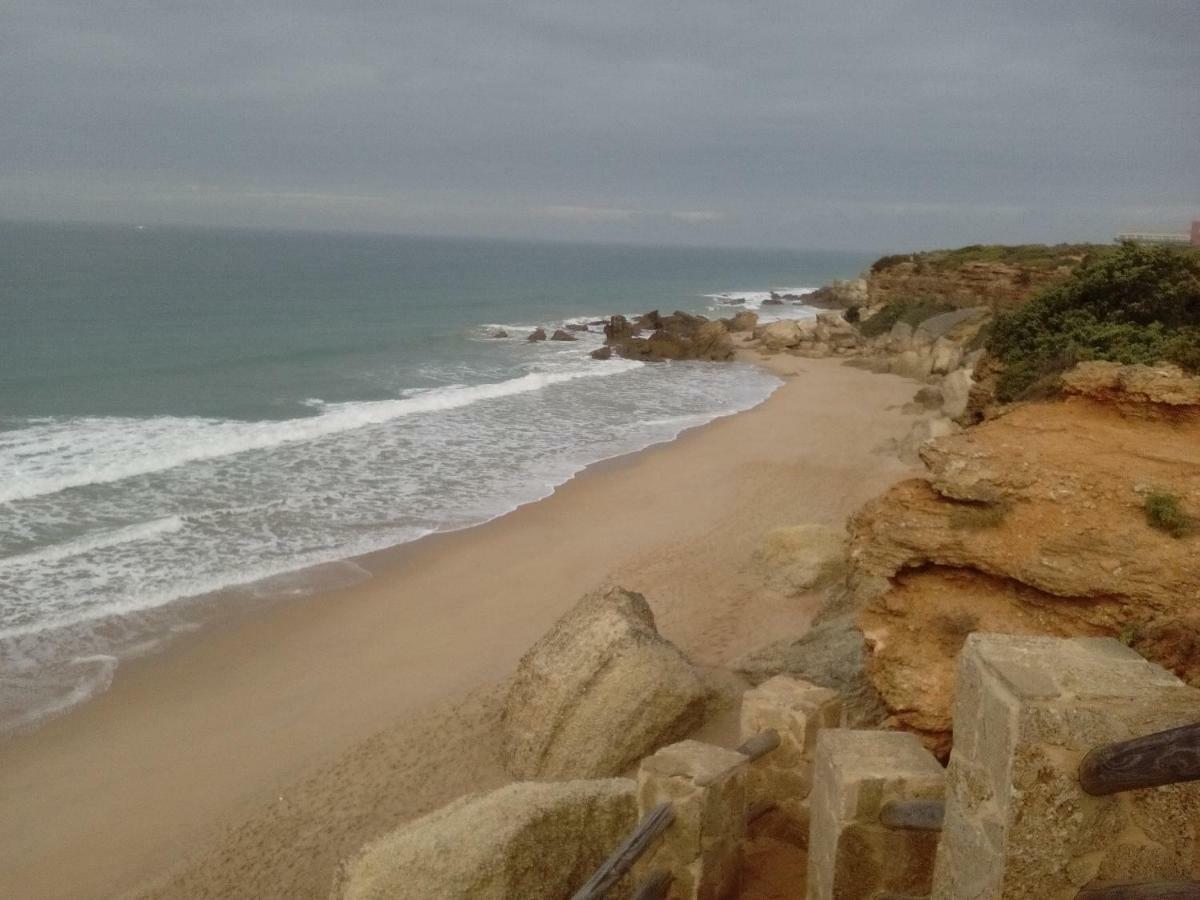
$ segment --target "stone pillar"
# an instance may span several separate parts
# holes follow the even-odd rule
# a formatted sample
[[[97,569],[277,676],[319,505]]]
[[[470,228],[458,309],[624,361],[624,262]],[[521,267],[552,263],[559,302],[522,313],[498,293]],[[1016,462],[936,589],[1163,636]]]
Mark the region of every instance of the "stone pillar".
[[[913,735],[904,732],[825,729],[819,732],[813,778],[807,893],[808,900],[857,900],[899,896],[913,898],[928,896],[939,832],[886,827],[880,821],[880,813],[888,802],[902,800],[942,800],[945,775],[941,766]]]
[[[751,765],[748,777],[748,803],[752,807],[761,802],[773,802],[795,826],[802,843],[807,843],[808,823],[808,799],[812,782],[812,770],[818,731],[839,726],[842,710],[841,698],[837,692],[791,676],[779,675],[744,693],[741,714],[741,736],[743,741],[768,730],[775,730],[780,736],[780,746]]]
[[[933,896],[938,900],[994,900],[1036,897],[1046,900],[1068,900],[1092,880],[1200,879],[1200,784],[1174,785],[1102,797],[1087,796],[1077,783],[1078,764],[1090,749],[1192,722],[1200,716],[1200,693],[1113,639],[1070,639],[974,634],[969,637],[959,659],[954,717],[954,744],[948,771],[944,836],[938,852]]]
[[[667,869],[673,876],[668,900],[722,900],[735,895],[739,886],[741,845],[746,832],[746,758],[738,752],[691,740],[667,746],[643,761],[638,774],[639,815],[644,815],[662,802],[671,802],[676,816],[654,851],[637,866],[638,878],[654,870]]]

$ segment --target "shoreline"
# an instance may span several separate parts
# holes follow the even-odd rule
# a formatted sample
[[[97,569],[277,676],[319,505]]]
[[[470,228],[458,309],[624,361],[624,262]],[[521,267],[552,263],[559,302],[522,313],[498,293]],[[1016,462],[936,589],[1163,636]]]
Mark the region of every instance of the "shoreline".
[[[0,742],[0,892],[28,897],[121,895],[164,878],[231,828],[274,804],[278,789],[337,761],[402,720],[418,721],[417,712],[495,688],[530,644],[585,591],[608,579],[646,593],[665,635],[703,664],[718,664],[775,637],[804,631],[812,606],[765,592],[744,567],[762,530],[811,520],[840,525],[847,512],[910,470],[896,459],[873,452],[876,445],[902,435],[912,418],[898,409],[911,395],[911,382],[846,367],[839,361],[775,357],[771,366],[785,383],[760,405],[685,430],[671,440],[590,465],[544,497],[487,522],[353,558],[372,575],[358,584],[269,603],[175,639],[161,651],[123,662],[109,691],[23,735]],[[432,794],[380,820],[413,814],[502,775],[492,770],[479,779],[437,784]],[[273,857],[262,852],[245,864],[260,869]],[[416,759],[404,757],[404,772],[425,771]],[[371,778],[360,773],[347,776],[359,786]],[[483,712],[456,733],[469,733]]]

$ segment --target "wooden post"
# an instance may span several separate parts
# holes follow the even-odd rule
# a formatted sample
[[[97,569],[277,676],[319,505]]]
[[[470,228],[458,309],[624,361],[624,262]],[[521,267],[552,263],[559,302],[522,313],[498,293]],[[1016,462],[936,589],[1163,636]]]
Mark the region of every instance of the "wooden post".
[[[1129,790],[1200,780],[1200,721],[1135,739],[1094,748],[1082,761],[1079,771],[1080,784],[1085,792],[1094,796],[1102,796]]]

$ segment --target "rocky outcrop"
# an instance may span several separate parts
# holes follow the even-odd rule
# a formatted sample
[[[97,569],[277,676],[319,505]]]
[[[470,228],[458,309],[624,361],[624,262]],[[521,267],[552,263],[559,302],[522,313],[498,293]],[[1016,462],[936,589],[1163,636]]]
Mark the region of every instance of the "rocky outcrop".
[[[642,595],[614,587],[587,595],[524,655],[516,671],[503,711],[504,758],[507,769],[518,778],[596,777],[616,774],[660,746],[685,736],[704,720],[708,691],[700,676],[677,649],[657,633],[652,612]]]
[[[553,333],[549,340],[564,342],[572,342],[578,340],[575,336],[569,332],[563,329],[556,329]]]
[[[1070,396],[1062,403],[1024,403],[978,426],[925,444],[919,452],[929,471],[928,479],[902,482],[859,512],[851,521],[851,581],[865,609],[859,620],[869,647],[869,671],[892,716],[892,723],[919,732],[939,753],[948,750],[954,657],[966,634],[976,630],[1024,634],[1117,636],[1192,683],[1200,683],[1200,642],[1180,640],[1180,635],[1200,632],[1200,536],[1175,538],[1150,526],[1145,507],[1149,492],[1173,493],[1187,509],[1200,511],[1200,420],[1187,413],[1200,383],[1165,368],[1124,369],[1091,363],[1066,376]]]
[[[537,342],[544,341],[548,338],[545,329],[541,327],[537,327],[526,339],[530,342]]]
[[[513,784],[488,794],[465,797],[374,841],[341,868],[336,878],[331,900],[560,900],[579,888],[637,820],[636,783],[630,779]]]
[[[727,330],[732,333],[743,332],[752,332],[756,327],[758,323],[758,314],[752,311],[742,311],[737,313],[731,318],[721,320],[725,325]]]
[[[798,299],[805,305],[825,309],[846,309],[866,306],[870,303],[868,279],[863,278],[854,279],[836,279],[829,284],[802,296]]]
[[[763,350],[770,352],[789,351],[797,355],[818,358],[834,355],[850,355],[856,352],[864,342],[859,333],[839,312],[828,311],[817,314],[816,319],[782,320],[755,329],[754,334]]]
[[[797,593],[830,583],[842,576],[845,568],[846,536],[844,529],[836,529],[817,524],[806,524],[773,529],[766,533],[755,555],[756,561],[765,574],[766,583],[777,589],[789,593]]]
[[[638,317],[634,323],[630,323],[621,316],[614,316],[606,328],[607,342],[618,355],[626,358],[652,361],[673,360],[696,360],[723,361],[733,358],[734,347],[725,323],[678,311],[666,317],[653,311]]]
[[[997,311],[1016,308],[1047,287],[1065,280],[1074,268],[1068,258],[1063,265],[1033,266],[999,262],[969,261],[959,265],[940,266],[936,261],[918,258],[871,272],[868,279],[869,304],[875,306],[893,302],[919,299],[947,304],[956,307],[984,306]]]
[[[590,357],[597,360],[609,360],[612,356],[612,348],[606,345],[590,352]]]

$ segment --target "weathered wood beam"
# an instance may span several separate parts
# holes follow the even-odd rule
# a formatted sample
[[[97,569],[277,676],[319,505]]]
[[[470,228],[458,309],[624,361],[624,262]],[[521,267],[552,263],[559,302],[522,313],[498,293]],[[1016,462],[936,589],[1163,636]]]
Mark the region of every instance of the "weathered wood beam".
[[[632,900],[663,900],[667,895],[672,879],[672,875],[664,869],[653,873],[640,884],[633,895]]]
[[[944,816],[944,803],[939,800],[927,800],[911,799],[909,800],[893,800],[886,803],[880,811],[879,820],[884,826],[909,830],[930,831],[942,831]]]
[[[1200,900],[1200,882],[1163,881],[1153,882],[1093,882],[1078,892],[1075,900]]]
[[[1086,793],[1099,796],[1125,791],[1200,780],[1200,721],[1135,739],[1094,748],[1081,762],[1078,780]]]
[[[674,820],[675,814],[671,803],[662,803],[645,815],[633,831],[598,868],[591,878],[573,895],[572,900],[597,900],[626,875],[637,861]]]

